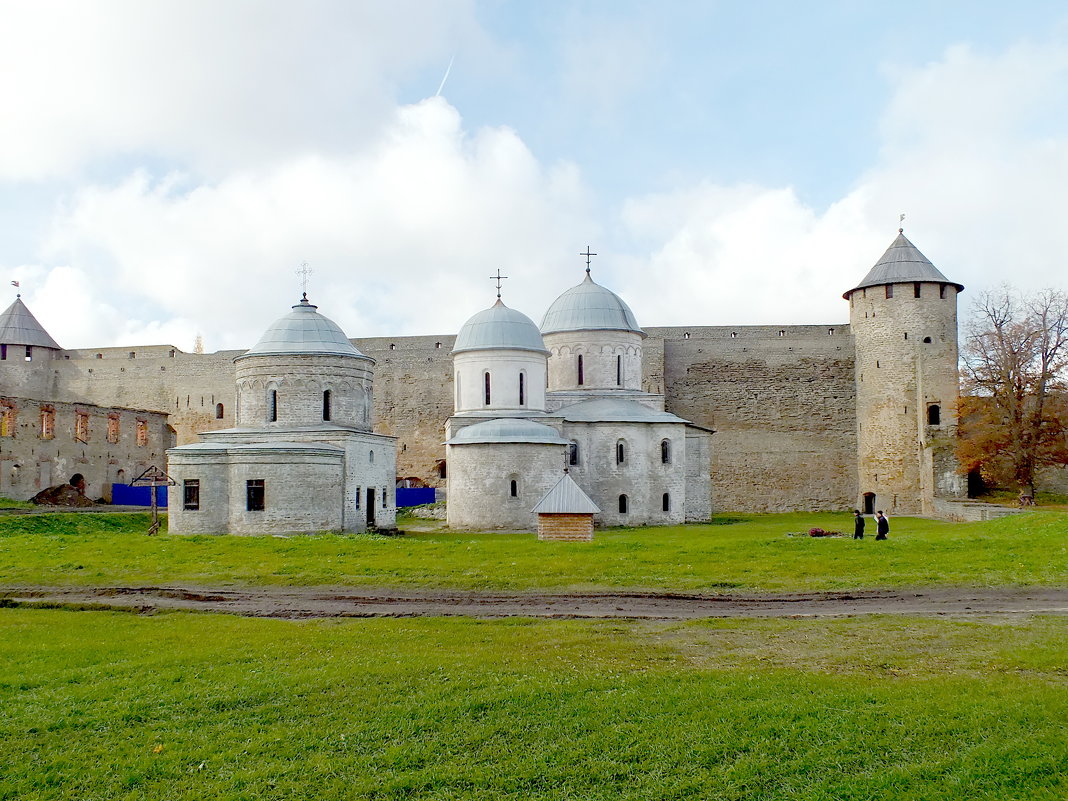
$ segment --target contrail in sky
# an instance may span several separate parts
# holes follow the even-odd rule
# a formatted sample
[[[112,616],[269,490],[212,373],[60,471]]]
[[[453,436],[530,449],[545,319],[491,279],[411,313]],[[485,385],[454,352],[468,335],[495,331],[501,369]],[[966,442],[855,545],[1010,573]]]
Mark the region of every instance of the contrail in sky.
[[[453,63],[455,56],[452,56],[450,60],[449,64],[446,70],[443,78],[435,95],[436,96],[440,96],[446,82],[449,76]]]

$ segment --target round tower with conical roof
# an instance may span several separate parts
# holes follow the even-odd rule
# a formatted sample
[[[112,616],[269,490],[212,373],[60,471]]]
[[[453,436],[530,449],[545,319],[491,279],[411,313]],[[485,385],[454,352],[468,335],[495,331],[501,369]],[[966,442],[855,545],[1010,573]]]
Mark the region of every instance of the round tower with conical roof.
[[[597,390],[640,390],[642,377],[642,341],[646,335],[638,325],[633,312],[619,296],[593,281],[588,268],[584,281],[563,293],[551,305],[543,318],[541,329],[545,344],[549,350],[548,375],[550,391]]]
[[[62,349],[36,319],[21,299],[21,295],[17,295],[16,300],[0,314],[0,363],[4,368],[4,391],[38,399],[54,397],[55,393],[53,366],[51,362],[60,356]]]
[[[936,496],[960,496],[962,485],[953,454],[956,403],[959,395],[957,326],[957,295],[964,287],[946,278],[899,230],[896,240],[857,286],[842,295],[850,304],[850,321],[855,343],[856,406],[858,449],[858,507],[869,513],[882,509],[889,514],[930,514]]]

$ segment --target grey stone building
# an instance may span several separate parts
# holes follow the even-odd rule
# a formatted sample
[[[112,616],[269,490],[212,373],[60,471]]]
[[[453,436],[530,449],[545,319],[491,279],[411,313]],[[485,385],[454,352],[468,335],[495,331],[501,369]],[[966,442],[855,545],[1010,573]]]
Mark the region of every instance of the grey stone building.
[[[235,359],[237,392],[236,427],[202,433],[200,442],[179,446],[168,451],[169,474],[178,482],[169,512],[169,531],[176,533],[292,533],[326,531],[362,531],[372,528],[395,529],[396,444],[393,438],[371,432],[374,361],[356,349],[338,326],[318,312],[305,296],[289,313],[276,321],[250,350]]]
[[[597,522],[604,525],[660,525],[706,520],[711,516],[710,431],[664,410],[665,396],[641,390],[643,333],[623,299],[593,281],[588,270],[584,281],[561,295],[546,312],[540,330],[528,317],[498,302],[475,315],[461,328],[453,347],[456,413],[446,422],[446,458],[448,465],[448,522],[453,527],[534,530],[538,524],[535,507],[567,472],[598,509]]]
[[[157,410],[93,403],[84,397],[58,391],[58,377],[68,365],[68,355],[31,314],[20,296],[0,316],[0,496],[26,500],[42,490],[65,482],[75,473],[81,473],[86,481],[86,497],[110,500],[112,484],[129,482],[150,466],[163,466],[165,450],[174,443],[174,432],[168,424],[167,415]]]

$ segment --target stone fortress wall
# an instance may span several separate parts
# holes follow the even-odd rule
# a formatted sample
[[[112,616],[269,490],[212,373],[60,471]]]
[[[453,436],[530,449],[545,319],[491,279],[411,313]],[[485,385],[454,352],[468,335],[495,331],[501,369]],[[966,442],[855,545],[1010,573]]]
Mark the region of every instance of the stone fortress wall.
[[[717,432],[712,438],[712,506],[715,511],[769,511],[853,508],[857,497],[856,388],[854,378],[854,341],[849,325],[645,328],[642,390],[666,394],[666,410]],[[179,445],[196,441],[196,432],[234,426],[236,405],[233,359],[244,351],[195,354],[159,345],[66,351],[55,367],[55,397],[99,404],[152,409],[168,413]],[[373,431],[397,437],[397,476],[443,487],[444,423],[453,410],[453,335],[352,339],[359,350],[376,361],[373,403]]]

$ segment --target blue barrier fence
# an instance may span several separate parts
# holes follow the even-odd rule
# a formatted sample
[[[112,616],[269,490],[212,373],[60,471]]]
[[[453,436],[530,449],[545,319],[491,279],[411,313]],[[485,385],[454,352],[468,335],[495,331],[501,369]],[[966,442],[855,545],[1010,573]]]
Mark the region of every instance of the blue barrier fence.
[[[435,488],[396,488],[396,506],[399,508],[415,506],[434,503],[436,500],[436,495]]]
[[[125,484],[112,483],[112,505],[143,506],[147,507],[151,506],[151,486],[133,486]],[[168,504],[168,495],[166,486],[155,487],[157,494],[157,507],[166,508]]]

